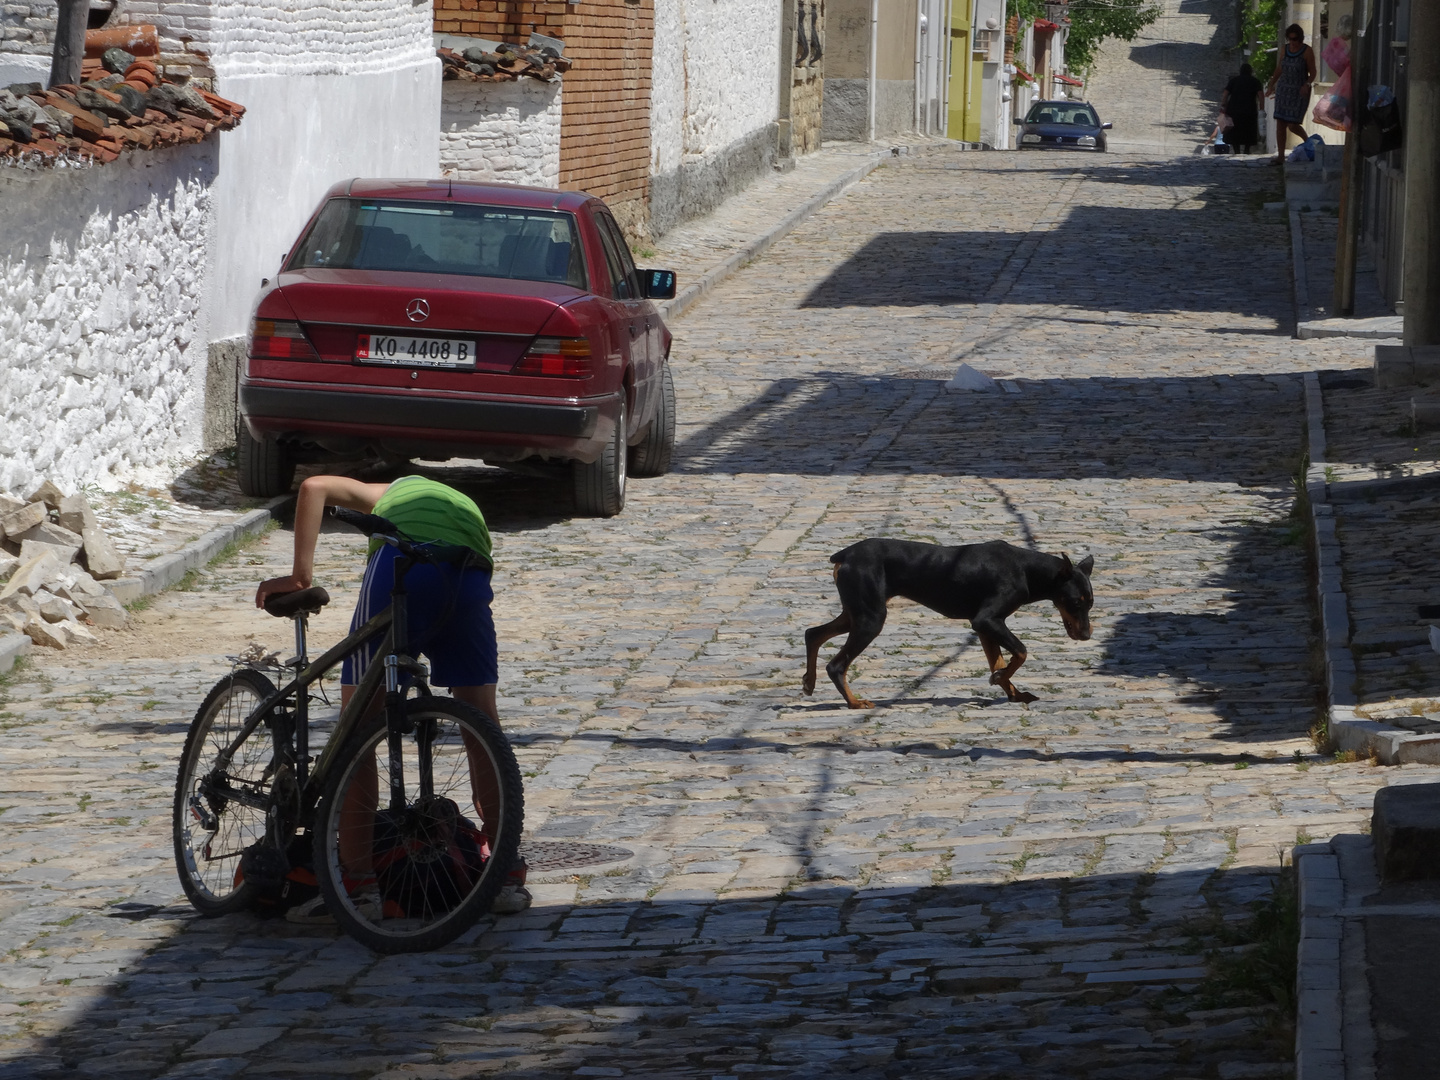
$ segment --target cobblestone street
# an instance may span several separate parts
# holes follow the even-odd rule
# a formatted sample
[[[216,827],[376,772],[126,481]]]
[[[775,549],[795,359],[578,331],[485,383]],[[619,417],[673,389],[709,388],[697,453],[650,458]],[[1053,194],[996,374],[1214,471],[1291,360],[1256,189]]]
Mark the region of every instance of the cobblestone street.
[[[613,520],[572,519],[562,486],[484,468],[433,470],[476,496],[496,533],[501,718],[526,770],[526,837],[537,854],[568,842],[620,847],[605,864],[532,872],[533,909],[494,919],[437,953],[381,959],[333,933],[247,917],[200,921],[181,898],[170,849],[170,790],[187,723],[205,692],[250,639],[286,649],[290,629],[253,609],[255,582],[288,569],[290,533],[278,530],[84,649],[38,654],[0,685],[0,1076],[667,1077],[1245,1078],[1291,1076],[1292,1044],[1270,1010],[1228,999],[1222,958],[1296,841],[1364,828],[1374,790],[1403,773],[1316,755],[1317,687],[1304,532],[1291,512],[1304,442],[1302,371],[1365,365],[1366,342],[1294,340],[1285,221],[1260,209],[1278,196],[1276,172],[1199,159],[972,153],[934,145],[888,161],[673,323],[681,438],[672,475],[632,482],[625,512]],[[967,625],[900,603],[851,678],[876,709],[850,712],[823,676],[813,698],[802,695],[803,632],[838,612],[828,555],[872,534],[957,544],[997,538],[1095,560],[1095,639],[1069,641],[1055,612],[1036,604],[1010,621],[1031,652],[1016,684],[1041,698],[1029,707],[1005,702]],[[339,639],[362,567],[362,537],[325,534],[317,577],[336,601],[311,627],[317,644]],[[963,361],[1001,380],[995,393],[946,393],[944,383]]]

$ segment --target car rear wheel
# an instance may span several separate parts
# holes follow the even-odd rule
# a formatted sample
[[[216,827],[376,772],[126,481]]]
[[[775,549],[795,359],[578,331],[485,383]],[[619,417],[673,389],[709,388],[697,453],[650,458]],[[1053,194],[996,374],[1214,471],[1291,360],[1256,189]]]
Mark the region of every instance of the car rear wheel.
[[[575,502],[578,513],[585,516],[610,517],[617,515],[624,507],[627,472],[626,412],[622,403],[616,423],[613,437],[601,455],[592,463],[575,462],[573,469]]]
[[[237,458],[239,487],[243,494],[254,497],[272,497],[287,493],[293,484],[296,465],[292,457],[278,443],[271,440],[255,440],[243,426],[237,436]]]
[[[662,366],[662,370],[659,405],[642,441],[631,449],[629,468],[633,475],[644,477],[662,476],[670,471],[675,440],[676,414],[675,391],[670,367],[667,361]]]

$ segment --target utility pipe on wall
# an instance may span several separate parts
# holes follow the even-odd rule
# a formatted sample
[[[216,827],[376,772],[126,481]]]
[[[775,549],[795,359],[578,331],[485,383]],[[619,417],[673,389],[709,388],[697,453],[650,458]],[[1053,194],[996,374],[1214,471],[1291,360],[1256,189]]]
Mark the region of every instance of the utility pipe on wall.
[[[913,126],[916,133],[922,132],[921,108],[926,84],[924,65],[925,56],[924,51],[927,18],[925,0],[917,0],[917,19],[915,31],[914,115]]]
[[[876,97],[878,90],[877,65],[878,61],[878,44],[879,0],[872,0],[870,28],[869,81],[867,141],[874,141],[876,137]]]
[[[1333,285],[1332,309],[1336,315],[1353,317],[1356,266],[1361,232],[1365,163],[1359,148],[1360,122],[1369,83],[1369,45],[1372,40],[1366,34],[1370,19],[1369,0],[1356,0],[1353,16],[1350,49],[1351,107],[1351,128],[1345,138],[1339,217]]]
[[[1403,284],[1405,346],[1440,346],[1440,204],[1440,86],[1440,4],[1428,2],[1411,4],[1407,54],[1409,63],[1405,125],[1405,238]]]

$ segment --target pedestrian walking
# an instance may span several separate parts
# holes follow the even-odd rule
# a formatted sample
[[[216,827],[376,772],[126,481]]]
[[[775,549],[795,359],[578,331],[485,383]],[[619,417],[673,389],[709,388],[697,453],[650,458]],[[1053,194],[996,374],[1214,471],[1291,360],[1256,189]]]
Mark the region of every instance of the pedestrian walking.
[[[1273,113],[1276,125],[1277,153],[1275,164],[1284,163],[1285,134],[1290,131],[1303,140],[1308,137],[1301,123],[1308,108],[1311,88],[1316,76],[1316,62],[1313,49],[1304,43],[1304,32],[1298,24],[1291,24],[1285,31],[1286,42],[1279,54],[1275,71],[1270,80],[1268,91],[1274,98]]]
[[[1263,86],[1254,76],[1250,65],[1246,63],[1241,65],[1238,75],[1229,80],[1222,93],[1221,102],[1222,109],[1232,122],[1225,134],[1225,141],[1231,148],[1231,153],[1250,153],[1259,140],[1259,119],[1263,112]]]

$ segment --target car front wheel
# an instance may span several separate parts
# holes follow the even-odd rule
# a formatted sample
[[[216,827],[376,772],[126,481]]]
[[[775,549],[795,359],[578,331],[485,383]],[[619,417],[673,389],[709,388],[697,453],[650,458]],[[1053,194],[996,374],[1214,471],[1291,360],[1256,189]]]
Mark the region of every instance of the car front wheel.
[[[294,460],[278,443],[271,440],[255,440],[243,425],[237,436],[237,450],[238,480],[241,492],[247,496],[268,498],[287,493],[291,489],[296,468]]]
[[[626,412],[623,403],[617,418],[613,437],[600,456],[592,463],[575,463],[573,467],[575,501],[577,512],[583,516],[612,517],[619,513],[624,507],[627,471]]]

